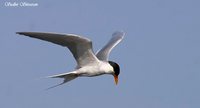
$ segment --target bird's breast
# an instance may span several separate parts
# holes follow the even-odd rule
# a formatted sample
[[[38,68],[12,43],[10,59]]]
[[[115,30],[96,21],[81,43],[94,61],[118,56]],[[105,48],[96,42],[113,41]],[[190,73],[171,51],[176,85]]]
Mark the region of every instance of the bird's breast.
[[[104,74],[111,74],[113,70],[113,68],[108,64],[101,64],[97,65],[94,65],[82,67],[83,68],[78,69],[78,74],[79,72],[80,76],[89,76],[87,77],[98,76]]]

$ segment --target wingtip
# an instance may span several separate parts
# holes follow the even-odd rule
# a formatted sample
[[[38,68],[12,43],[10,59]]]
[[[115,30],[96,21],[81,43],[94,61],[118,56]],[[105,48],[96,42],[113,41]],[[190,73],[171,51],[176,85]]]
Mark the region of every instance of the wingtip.
[[[16,32],[16,34],[19,34],[19,35],[27,35],[32,33],[34,33],[34,32]],[[35,33],[37,33],[35,32]]]
[[[119,33],[124,34],[126,33],[122,30],[119,30],[115,32]]]
[[[20,34],[20,32],[16,32],[16,34]]]
[[[16,32],[16,34],[23,35],[23,32]]]
[[[121,30],[122,31],[116,31],[111,35],[114,36],[118,36],[122,38],[124,37],[125,33],[125,32]]]

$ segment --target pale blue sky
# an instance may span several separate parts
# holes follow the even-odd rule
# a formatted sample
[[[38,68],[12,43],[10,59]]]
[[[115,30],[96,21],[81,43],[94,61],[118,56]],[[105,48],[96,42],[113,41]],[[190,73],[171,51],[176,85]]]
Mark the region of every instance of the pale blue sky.
[[[198,0],[97,0],[61,0],[57,1],[53,0],[44,1],[38,0],[27,0],[27,2],[40,4],[38,7],[5,7],[4,4],[7,0],[2,0],[0,7],[0,31],[1,35],[0,44],[0,73],[0,83],[1,87],[0,92],[0,108],[71,108],[69,107],[77,108],[83,107],[92,108],[152,108],[200,108],[200,49],[199,51],[200,43],[200,1]],[[62,81],[61,79],[39,79],[42,77],[73,70],[76,64],[71,54],[66,48],[46,42],[26,37],[16,35],[15,32],[22,31],[35,31],[65,33],[72,33],[82,35],[94,41],[93,46],[95,51],[102,47],[110,38],[112,33],[117,30],[122,30],[126,32],[125,38],[111,53],[110,59],[117,62],[121,65],[121,73],[119,77],[119,83],[116,87],[112,76],[101,76],[93,78],[79,78],[64,85],[48,91],[43,90]],[[8,0],[12,2],[20,2],[17,0]]]

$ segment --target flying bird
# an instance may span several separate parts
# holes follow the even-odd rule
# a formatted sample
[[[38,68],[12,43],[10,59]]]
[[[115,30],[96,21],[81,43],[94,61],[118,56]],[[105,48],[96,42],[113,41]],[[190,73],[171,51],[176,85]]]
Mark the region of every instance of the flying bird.
[[[76,69],[70,72],[48,76],[48,78],[64,78],[63,82],[50,88],[53,88],[57,86],[61,85],[78,77],[92,77],[101,75],[105,74],[109,74],[114,76],[115,83],[117,86],[118,82],[118,76],[120,73],[120,67],[117,63],[108,60],[110,52],[123,38],[125,34],[125,33],[121,31],[117,31],[112,34],[112,37],[108,43],[100,50],[95,54],[93,51],[92,41],[89,39],[78,35],[72,34],[60,34],[54,33],[34,32],[15,32],[18,34],[35,38],[54,43],[68,48],[71,52],[77,63]]]

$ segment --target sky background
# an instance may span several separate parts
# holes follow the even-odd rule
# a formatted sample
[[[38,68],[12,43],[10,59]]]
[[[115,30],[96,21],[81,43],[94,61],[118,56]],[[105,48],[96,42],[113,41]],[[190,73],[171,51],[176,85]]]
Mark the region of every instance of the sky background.
[[[22,0],[31,3],[39,3],[38,7],[7,7],[3,4],[8,0],[2,0],[0,2],[0,59],[0,108],[71,108],[106,108],[110,107],[115,108],[200,108],[200,48],[200,1],[198,0],[61,0],[57,1],[53,0],[44,1],[40,0]],[[103,47],[106,42],[110,39],[113,32],[119,30],[123,30],[126,34],[125,38],[112,52],[109,59],[120,64],[121,68],[121,73],[119,77],[119,85],[115,85],[113,77],[108,75],[91,78],[79,78],[59,87],[46,91],[45,89],[58,83],[62,82],[62,79],[44,79],[40,77],[66,72],[73,70],[76,65],[75,61],[68,49],[54,44],[31,38],[17,35],[15,32],[22,31],[34,31],[78,34],[87,37],[93,41],[94,52]],[[11,2],[21,2],[17,0],[9,0]]]

